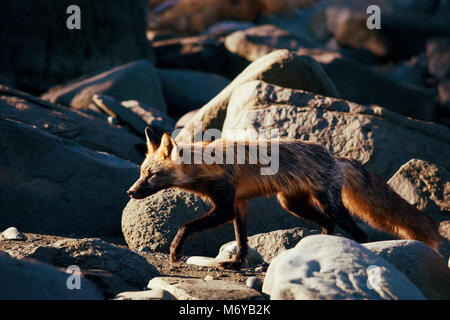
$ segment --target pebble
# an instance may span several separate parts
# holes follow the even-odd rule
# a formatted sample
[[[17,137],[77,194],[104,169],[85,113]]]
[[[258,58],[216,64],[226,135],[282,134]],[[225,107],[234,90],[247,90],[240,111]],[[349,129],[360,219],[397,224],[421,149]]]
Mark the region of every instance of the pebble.
[[[119,123],[119,121],[117,117],[110,116],[107,118],[107,122],[111,125],[118,125]]]
[[[6,240],[26,240],[27,238],[23,233],[19,232],[17,228],[15,227],[11,227],[7,229],[0,235]]]
[[[246,286],[250,288],[254,289],[258,291],[261,291],[262,289],[262,282],[260,278],[252,276],[254,277],[251,277],[247,278],[246,282]]]

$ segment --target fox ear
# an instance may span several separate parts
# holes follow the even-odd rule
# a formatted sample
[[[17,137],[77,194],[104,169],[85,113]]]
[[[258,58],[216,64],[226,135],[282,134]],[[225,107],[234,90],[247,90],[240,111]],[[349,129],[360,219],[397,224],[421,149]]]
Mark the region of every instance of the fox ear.
[[[172,139],[170,134],[168,133],[164,133],[161,139],[161,143],[158,150],[158,155],[162,158],[166,159],[167,158],[171,155],[172,150],[176,147],[176,144],[174,140]]]
[[[146,142],[147,148],[147,154],[150,154],[156,151],[157,147],[157,146],[151,138],[152,134],[151,128],[147,127],[145,129]]]

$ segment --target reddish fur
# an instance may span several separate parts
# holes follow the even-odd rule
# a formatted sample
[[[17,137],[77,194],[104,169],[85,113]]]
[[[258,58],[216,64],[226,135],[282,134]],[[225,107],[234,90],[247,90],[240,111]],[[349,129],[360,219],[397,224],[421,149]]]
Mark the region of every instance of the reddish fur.
[[[436,225],[428,216],[411,205],[394,191],[385,181],[376,175],[365,170],[360,164],[355,161],[343,158],[338,158],[344,170],[346,178],[342,191],[342,197],[344,205],[352,214],[368,223],[373,227],[393,234],[403,239],[413,239],[422,241],[437,250],[440,240]]]

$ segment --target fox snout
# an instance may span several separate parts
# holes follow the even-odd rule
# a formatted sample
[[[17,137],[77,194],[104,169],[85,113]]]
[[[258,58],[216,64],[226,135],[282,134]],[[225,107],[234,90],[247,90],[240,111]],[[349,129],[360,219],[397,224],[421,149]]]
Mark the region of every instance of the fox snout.
[[[131,186],[127,192],[127,193],[131,198],[136,199],[142,199],[150,195],[151,194],[150,190],[149,186],[150,187],[148,183],[144,181],[139,180]]]
[[[146,181],[143,181],[140,179],[135,182],[135,183],[132,187],[131,186],[127,192],[127,193],[131,198],[136,199],[143,199],[163,189],[154,183]]]

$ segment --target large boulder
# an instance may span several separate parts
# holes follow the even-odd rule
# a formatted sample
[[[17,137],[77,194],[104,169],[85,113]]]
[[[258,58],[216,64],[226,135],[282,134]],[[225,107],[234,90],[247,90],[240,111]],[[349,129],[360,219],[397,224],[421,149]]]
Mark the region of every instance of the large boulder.
[[[155,58],[150,45],[145,35],[146,25],[146,8],[148,1],[137,1],[119,0],[112,5],[106,2],[95,2],[88,0],[44,0],[28,1],[19,3],[7,0],[1,2],[2,12],[0,18],[0,44],[3,49],[0,54],[0,70],[11,80],[10,85],[32,93],[42,92],[54,85],[101,69],[111,67],[139,59],[154,61]],[[72,5],[78,5],[81,11],[81,29],[70,30],[66,26],[67,19],[74,13],[66,14],[67,8]]]
[[[380,256],[393,265],[405,275],[422,293],[427,299],[450,300],[450,270],[445,260],[437,253],[425,244],[419,241],[409,240],[397,240],[395,241],[387,241],[375,242],[363,244],[363,246]]]
[[[200,109],[200,110],[185,126],[179,135],[180,138],[189,139],[193,137],[195,127],[195,123],[201,121],[202,131],[211,128],[221,129],[225,117],[228,103],[233,92],[240,85],[253,80],[261,80],[287,88],[300,89],[324,95],[325,96],[338,97],[338,92],[332,82],[317,62],[307,56],[303,56],[292,53],[287,50],[277,50],[258,59],[250,65],[223,90],[213,99]]]
[[[222,128],[223,134],[227,136],[243,130],[258,134],[260,130],[278,130],[279,136],[300,139],[305,141],[318,142],[326,146],[335,155],[353,158],[362,162],[367,169],[387,179],[404,163],[415,157],[425,159],[445,167],[449,167],[450,151],[450,130],[444,126],[413,120],[379,107],[367,107],[343,100],[319,95],[300,90],[287,89],[260,81],[251,81],[235,89],[228,105],[226,118]]]
[[[450,173],[445,169],[449,166],[439,166],[429,162],[419,159],[412,159],[399,168],[397,172],[392,176],[388,183],[394,190],[410,203],[420,210],[425,212],[432,216],[445,217],[450,220]]]
[[[428,72],[436,78],[441,80],[450,77],[450,36],[447,37],[441,37],[431,38],[427,43],[426,48],[426,52],[428,60]]]
[[[25,232],[88,235],[92,236],[120,234],[120,220],[121,212],[127,201],[126,189],[134,182],[140,170],[137,165],[105,153],[96,152],[82,147],[76,143],[45,132],[37,128],[14,121],[0,118],[0,172],[0,202],[2,209],[0,213],[0,231],[12,225]]]
[[[279,28],[273,25],[268,24],[254,27],[243,30],[236,31],[226,37],[224,44],[227,50],[244,58],[250,61],[254,61],[263,56],[271,52],[276,48],[281,49],[295,50],[303,44],[302,41],[294,36],[288,31]]]
[[[66,108],[40,99],[28,94],[0,85],[0,117],[13,120],[36,127],[48,133],[77,143],[84,147],[97,151],[106,152],[127,160],[137,163],[142,163],[143,157],[136,149],[136,145],[144,143],[144,139],[138,137],[122,127],[110,125],[104,120],[92,116],[76,110]]]
[[[310,56],[318,62],[336,87],[341,98],[361,104],[376,104],[415,118],[423,120],[436,120],[436,113],[434,105],[434,95],[426,89],[410,86],[401,81],[396,81],[371,70],[362,64],[339,53],[331,50],[315,48],[305,48],[302,42],[287,31],[268,25],[237,31],[227,36],[225,43],[227,50],[235,55],[238,62],[230,65],[240,70],[243,68],[241,61],[244,60],[244,66],[278,49],[289,49],[300,55]]]
[[[424,296],[411,281],[396,268],[374,253],[352,240],[335,236],[323,235],[312,235],[301,240],[295,248],[283,252],[273,260],[268,269],[263,283],[263,292],[269,295],[271,300],[341,300],[345,299],[356,300],[364,299],[383,300],[405,299],[410,300],[423,300]]]
[[[152,290],[163,290],[168,292],[178,300],[263,300],[262,295],[257,291],[236,282],[224,280],[206,280],[194,278],[178,277],[154,277],[148,284],[148,288]]]
[[[150,279],[159,274],[154,267],[138,254],[132,251],[106,242],[97,238],[92,238],[76,239],[70,238],[60,240],[43,245],[35,246],[32,243],[17,253],[19,258],[32,258],[58,267],[65,268],[72,265],[76,265],[82,270],[95,270],[99,269],[110,273],[117,277],[130,287],[127,288],[117,287],[115,292],[110,292],[113,296],[127,289],[134,288],[140,289],[144,287]],[[95,277],[87,275],[95,280]]]
[[[164,113],[168,113],[158,76],[155,69],[151,63],[144,60],[140,60],[122,65],[106,71],[101,72],[97,74],[87,76],[64,83],[52,88],[42,96],[43,99],[54,103],[58,103],[75,109],[88,110],[92,101],[92,97],[96,94],[104,94],[113,97],[119,101],[128,100],[137,100],[151,107]]]
[[[399,168],[397,172],[392,176],[388,183],[394,190],[411,204],[420,210],[425,212],[431,217],[439,227],[439,232],[442,238],[442,242],[439,248],[440,253],[447,259],[450,255],[450,234],[449,230],[450,220],[450,173],[444,167],[419,159],[412,159]]]
[[[175,69],[158,69],[157,73],[161,82],[163,93],[167,103],[169,115],[179,118],[188,112],[199,108],[206,104],[228,85],[230,81],[225,77],[218,75],[196,71]]]
[[[208,35],[201,35],[189,37],[178,37],[153,41],[152,45],[157,57],[156,67],[160,68],[181,69],[187,69],[225,75],[229,76],[229,67],[227,63],[227,55],[223,43],[219,40]]]
[[[141,200],[130,200],[123,211],[122,222],[122,229],[125,239],[131,249],[138,249],[146,245],[151,251],[164,252],[169,252],[170,244],[182,224],[206,214],[209,210],[210,206],[194,194],[174,189],[167,189]],[[297,218],[284,211],[275,199],[258,198],[249,201],[248,216],[248,231],[250,235],[281,229],[286,229],[301,226],[318,230],[318,226],[306,220]],[[188,255],[199,255],[216,256],[221,245],[235,239],[233,227],[230,223],[219,227],[200,232],[186,241],[184,253]]]
[[[71,287],[72,281],[68,278],[72,275],[49,265],[30,259],[26,259],[20,260],[12,258],[5,254],[0,254],[0,281],[2,285],[0,287],[0,300],[103,300],[104,298],[96,286],[86,278],[80,277],[80,285],[79,289]]]
[[[449,35],[449,20],[442,16],[428,14],[430,9],[434,9],[433,1],[420,1],[429,3],[419,10],[413,9],[410,1],[406,1],[404,7],[409,9],[401,9],[400,1],[389,1],[384,3],[380,1],[351,1],[331,0],[329,5],[322,9],[325,13],[319,13],[323,18],[322,22],[341,45],[366,49],[381,57],[402,58],[408,57],[423,50],[427,39],[434,35]],[[368,29],[367,24],[369,15],[366,11],[370,5],[379,5],[381,13],[381,29]]]

